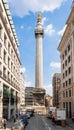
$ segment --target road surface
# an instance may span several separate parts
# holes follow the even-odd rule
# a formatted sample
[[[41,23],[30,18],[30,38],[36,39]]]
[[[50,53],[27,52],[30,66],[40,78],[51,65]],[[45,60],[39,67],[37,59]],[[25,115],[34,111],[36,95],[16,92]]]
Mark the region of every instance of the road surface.
[[[62,125],[57,125],[53,123],[52,123],[51,119],[49,119],[45,116],[35,115],[35,116],[30,118],[29,120],[29,124],[26,126],[25,130],[72,130],[74,129],[66,125],[65,127],[60,126]]]

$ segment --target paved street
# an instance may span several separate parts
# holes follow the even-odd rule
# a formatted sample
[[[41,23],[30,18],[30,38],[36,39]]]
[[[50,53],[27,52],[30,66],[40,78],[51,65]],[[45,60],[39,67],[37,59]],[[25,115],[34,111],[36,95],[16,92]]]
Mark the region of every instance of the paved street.
[[[72,120],[68,121],[68,125],[65,126],[67,127],[63,127],[59,125],[57,125],[53,123],[52,122],[51,120],[44,116],[36,115],[35,116],[30,118],[29,120],[29,124],[26,126],[25,130],[74,130],[74,123],[73,125],[71,121]],[[6,130],[11,130],[11,126],[13,126],[13,121],[8,121]],[[70,125],[71,125],[71,127],[67,126]],[[0,129],[0,130],[4,130],[5,129]]]
[[[53,124],[52,121],[44,116],[35,115],[34,117],[31,117],[30,121],[29,119],[29,123],[26,127],[25,130],[74,130],[73,128],[69,127],[70,126],[63,127],[59,125]]]

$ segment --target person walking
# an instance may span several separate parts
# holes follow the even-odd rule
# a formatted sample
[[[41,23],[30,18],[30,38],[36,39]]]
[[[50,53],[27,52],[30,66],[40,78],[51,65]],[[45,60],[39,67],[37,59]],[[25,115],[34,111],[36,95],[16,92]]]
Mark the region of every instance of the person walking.
[[[7,121],[5,117],[2,119],[2,124],[4,129],[6,129],[6,127]]]

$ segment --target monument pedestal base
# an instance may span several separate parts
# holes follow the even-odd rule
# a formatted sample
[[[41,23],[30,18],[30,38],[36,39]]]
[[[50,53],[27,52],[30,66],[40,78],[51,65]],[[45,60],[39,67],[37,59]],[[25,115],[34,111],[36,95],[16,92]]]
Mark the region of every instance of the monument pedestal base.
[[[34,104],[34,105],[39,106],[45,105],[44,97],[45,95],[45,89],[39,88],[34,88],[33,91]]]
[[[34,88],[33,91],[33,104],[35,108],[35,111],[39,114],[40,113],[44,113],[45,109],[44,110],[45,106],[45,98],[44,100],[45,93],[45,89],[39,88]]]

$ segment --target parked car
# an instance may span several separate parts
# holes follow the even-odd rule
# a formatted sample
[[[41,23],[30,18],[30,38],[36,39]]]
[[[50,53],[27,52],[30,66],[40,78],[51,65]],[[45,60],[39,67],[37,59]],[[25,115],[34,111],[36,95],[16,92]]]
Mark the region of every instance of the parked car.
[[[29,111],[27,111],[26,114],[29,115],[30,118],[32,115],[33,114]]]
[[[22,114],[19,116],[19,119],[22,119],[20,120],[24,123],[25,127],[28,123],[28,115],[26,114]]]
[[[34,117],[34,109],[27,109],[26,113],[29,113],[31,118],[33,115]]]
[[[30,113],[26,113],[26,114],[28,117],[29,120],[30,118]]]
[[[21,120],[20,120],[16,122],[15,122],[11,129],[12,130],[24,130],[24,126]]]
[[[72,116],[72,122],[74,122],[74,116]]]

